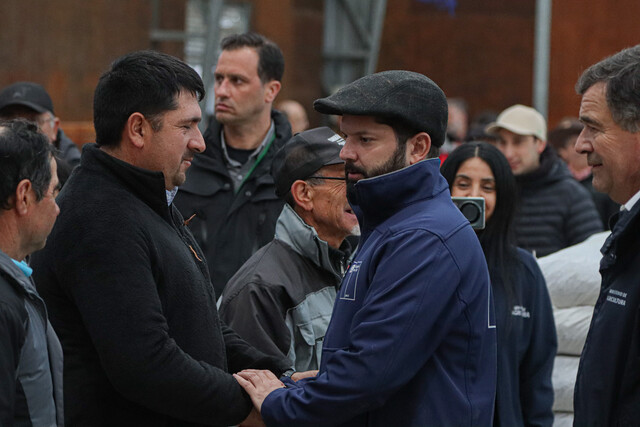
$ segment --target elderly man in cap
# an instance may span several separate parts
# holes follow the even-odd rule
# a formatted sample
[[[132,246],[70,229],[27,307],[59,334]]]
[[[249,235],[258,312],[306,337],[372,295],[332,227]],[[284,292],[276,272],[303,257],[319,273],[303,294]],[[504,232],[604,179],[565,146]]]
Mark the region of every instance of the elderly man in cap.
[[[506,109],[500,113],[496,121],[486,126],[486,132],[497,136],[496,145],[505,156],[515,176],[520,191],[521,205],[515,220],[517,245],[532,252],[537,256],[544,256],[583,241],[592,234],[603,230],[602,223],[593,201],[587,190],[574,180],[566,166],[547,145],[546,122],[542,115],[533,108],[518,104]]]
[[[600,264],[601,288],[584,348],[581,355],[574,396],[575,426],[632,426],[640,423],[640,270],[640,159],[640,94],[637,87],[640,77],[640,44],[600,61],[586,70],[576,84],[576,91],[581,94],[580,121],[585,125],[575,145],[576,151],[586,155],[588,162],[592,167],[594,188],[609,195],[615,201],[623,206],[621,212],[611,220],[612,232],[601,249],[603,256]]]
[[[330,319],[337,292],[351,251],[346,236],[358,232],[357,220],[347,201],[343,160],[338,156],[345,141],[326,126],[297,134],[277,152],[272,164],[272,173],[276,186],[276,194],[286,202],[276,224],[275,238],[251,257],[232,278],[225,288],[219,312],[221,319],[247,341],[263,352],[277,356],[287,356],[296,371],[318,370],[323,340]]]
[[[42,85],[31,82],[18,82],[4,88],[0,93],[0,119],[10,119],[20,117],[37,123],[42,131],[59,152],[58,156],[72,168],[79,164],[81,155],[77,146],[64,133],[60,127],[60,119],[54,115],[53,101]]]
[[[343,279],[323,345],[321,365],[317,376],[283,386],[272,374],[248,369],[235,377],[249,393],[267,425],[418,426],[487,426],[492,424],[496,375],[496,335],[487,267],[477,238],[469,223],[452,203],[447,183],[439,171],[438,149],[444,141],[447,122],[447,100],[441,89],[425,75],[406,71],[388,71],[364,77],[344,87],[333,95],[315,102],[313,107],[321,113],[342,115],[340,127],[346,142],[340,154],[345,163],[348,199],[358,218],[361,229],[361,245]]]

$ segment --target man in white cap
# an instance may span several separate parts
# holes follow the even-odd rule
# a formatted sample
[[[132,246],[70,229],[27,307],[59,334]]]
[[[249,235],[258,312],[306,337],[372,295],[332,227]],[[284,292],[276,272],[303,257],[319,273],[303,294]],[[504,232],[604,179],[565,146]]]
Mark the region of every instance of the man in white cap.
[[[540,113],[531,107],[516,104],[501,112],[496,121],[488,125],[486,131],[497,136],[496,145],[505,156],[516,178],[520,191],[520,209],[515,221],[516,225],[516,237],[518,246],[534,252],[537,256],[543,256],[583,241],[592,234],[602,231],[603,227],[592,199],[587,191],[573,178],[565,165],[547,145],[546,130],[546,121]]]

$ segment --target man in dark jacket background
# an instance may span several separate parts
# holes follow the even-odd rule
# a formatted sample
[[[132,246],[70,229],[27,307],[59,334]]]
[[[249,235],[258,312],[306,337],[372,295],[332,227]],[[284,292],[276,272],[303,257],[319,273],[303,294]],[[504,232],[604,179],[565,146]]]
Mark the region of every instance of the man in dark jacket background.
[[[42,248],[60,211],[55,200],[59,187],[52,147],[35,124],[22,120],[0,121],[0,426],[63,426],[62,375],[62,349],[54,331],[47,318],[47,312],[43,301],[38,294],[31,277],[33,271],[24,260],[29,254]]]
[[[576,90],[582,97],[579,117],[584,126],[575,146],[576,151],[587,155],[588,164],[592,167],[594,189],[609,194],[612,200],[623,205],[621,211],[611,220],[612,232],[601,249],[603,256],[599,266],[602,279],[601,289],[579,364],[574,397],[574,426],[637,426],[640,419],[640,203],[640,97],[638,86],[640,79],[640,44],[600,61],[586,70],[576,84]]]
[[[61,121],[54,113],[54,106],[50,96],[42,85],[32,82],[17,82],[6,87],[0,91],[0,119],[23,118],[32,121],[38,125],[42,133],[46,135],[49,141],[57,150],[56,156],[57,172],[61,185],[65,183],[71,173],[73,168],[79,164],[81,154],[75,143],[68,138],[60,126]]]
[[[49,307],[50,317],[65,351],[65,418],[70,425],[113,426],[161,426],[232,425],[242,422],[251,412],[251,402],[229,372],[257,365],[279,374],[289,368],[286,360],[267,356],[246,343],[218,320],[215,298],[204,256],[171,200],[182,183],[195,153],[205,150],[198,124],[202,116],[198,102],[204,94],[203,82],[193,69],[176,58],[149,50],[121,56],[100,79],[94,95],[94,122],[97,140],[83,149],[82,161],[58,198],[61,214],[45,248],[34,255],[33,262],[38,288]]]
[[[498,135],[495,144],[506,157],[516,178],[520,193],[520,206],[515,221],[515,226],[517,245],[540,257],[581,242],[591,235],[604,229],[593,201],[587,190],[574,180],[564,164],[547,145],[546,122],[542,115],[533,108],[517,104],[502,111],[496,121],[486,127],[487,133]]]
[[[222,52],[218,59],[214,76],[215,115],[204,135],[207,150],[195,156],[192,166],[187,173],[188,178],[176,198],[176,204],[185,218],[190,218],[189,226],[205,255],[216,293],[218,297],[230,278],[251,255],[273,238],[276,221],[284,204],[275,194],[273,180],[269,173],[273,155],[292,135],[287,117],[271,107],[280,89],[284,66],[283,54],[275,43],[255,33],[230,35],[221,42]]]
[[[345,141],[328,127],[321,127],[297,134],[277,152],[272,165],[272,174],[276,183],[277,195],[287,202],[277,222],[275,238],[252,256],[232,278],[224,290],[220,307],[221,319],[247,341],[266,353],[281,356],[287,356],[296,371],[318,370],[323,340],[332,312],[338,288],[344,274],[351,248],[345,237],[358,231],[357,219],[347,201],[343,160],[338,156]]]

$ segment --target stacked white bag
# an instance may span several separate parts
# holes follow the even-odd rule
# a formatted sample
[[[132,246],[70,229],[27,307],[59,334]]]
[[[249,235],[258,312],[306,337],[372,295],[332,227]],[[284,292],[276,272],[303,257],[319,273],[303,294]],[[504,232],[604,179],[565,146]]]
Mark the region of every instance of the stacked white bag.
[[[583,242],[539,259],[538,262],[546,281],[553,307],[558,340],[558,354],[555,360],[552,378],[555,396],[553,410],[555,414],[554,427],[570,427],[573,423],[573,395],[580,355],[585,342],[595,304],[599,295],[601,280],[599,269],[601,256],[600,249],[610,232],[608,231],[593,235]]]

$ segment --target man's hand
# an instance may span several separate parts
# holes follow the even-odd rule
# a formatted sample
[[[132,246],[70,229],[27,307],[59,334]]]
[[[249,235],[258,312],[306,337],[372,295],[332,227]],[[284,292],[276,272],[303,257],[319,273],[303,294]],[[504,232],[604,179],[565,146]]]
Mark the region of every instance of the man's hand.
[[[260,412],[263,401],[273,390],[285,387],[283,383],[270,371],[260,370],[248,369],[242,371],[237,374],[233,374],[234,377],[249,395],[255,407]]]
[[[253,408],[246,419],[242,422],[240,423],[238,427],[266,427],[261,417],[261,416],[255,408]]]
[[[297,372],[296,372],[291,375],[291,380],[295,381],[296,382],[304,378],[317,376],[316,375],[318,374],[318,370],[309,370],[311,371]]]

